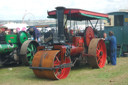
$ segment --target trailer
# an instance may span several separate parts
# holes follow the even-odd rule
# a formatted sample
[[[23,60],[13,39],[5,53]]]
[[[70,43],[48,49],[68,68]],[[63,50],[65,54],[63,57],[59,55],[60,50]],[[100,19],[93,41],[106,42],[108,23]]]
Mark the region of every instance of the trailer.
[[[109,22],[105,22],[105,27],[103,31],[104,32],[108,34],[110,32],[108,31],[113,31],[114,33],[115,38],[116,36],[117,42],[117,55],[118,57],[123,56],[128,56],[128,40],[127,36],[128,30],[128,12],[110,12],[112,13],[108,13],[110,22],[108,23]]]

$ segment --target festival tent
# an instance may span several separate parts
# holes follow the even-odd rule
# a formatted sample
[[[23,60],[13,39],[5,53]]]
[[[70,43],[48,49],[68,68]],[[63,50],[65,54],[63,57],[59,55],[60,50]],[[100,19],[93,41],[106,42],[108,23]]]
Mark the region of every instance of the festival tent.
[[[9,23],[2,25],[5,26],[9,29],[14,29],[18,31],[18,32],[21,31],[26,31],[27,30],[27,26],[29,26],[25,23]]]

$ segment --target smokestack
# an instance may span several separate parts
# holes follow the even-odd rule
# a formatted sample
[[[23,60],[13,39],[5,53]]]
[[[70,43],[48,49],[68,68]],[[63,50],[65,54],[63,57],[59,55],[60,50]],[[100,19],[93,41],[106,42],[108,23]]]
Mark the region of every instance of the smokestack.
[[[58,34],[59,40],[61,43],[65,43],[65,39],[64,30],[64,12],[65,8],[63,7],[56,7],[57,12],[56,10],[57,18],[58,30]]]

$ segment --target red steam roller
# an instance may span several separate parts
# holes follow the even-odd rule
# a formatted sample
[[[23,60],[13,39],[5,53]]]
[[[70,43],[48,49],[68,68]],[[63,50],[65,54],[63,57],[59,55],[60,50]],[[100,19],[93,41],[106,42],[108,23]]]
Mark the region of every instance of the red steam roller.
[[[85,10],[77,9],[73,9],[61,7],[56,7],[56,10],[50,11],[48,13],[48,18],[55,18],[57,22],[57,27],[52,35],[52,38],[48,37],[45,39],[50,41],[50,43],[47,41],[44,46],[39,46],[38,49],[37,53],[34,55],[34,59],[33,59],[31,68],[36,76],[42,78],[46,78],[58,80],[59,79],[63,79],[67,77],[72,67],[76,65],[82,65],[80,64],[81,62],[88,63],[91,67],[96,68],[102,68],[105,66],[107,54],[106,51],[106,47],[104,41],[100,38],[95,37],[96,35],[94,32],[95,29],[97,24],[98,20],[104,19],[108,19],[108,15],[106,14],[98,13]],[[76,26],[77,23],[75,22],[80,21],[84,22],[82,21],[90,22],[92,26],[93,25],[91,21],[92,20],[97,20],[95,27],[91,26],[87,26],[87,24],[86,23],[86,28],[80,32],[77,32],[77,27],[74,26],[73,29],[71,29],[72,23],[73,20]],[[71,34],[70,30],[74,30],[73,31]],[[67,26],[70,25],[70,26],[68,29]]]

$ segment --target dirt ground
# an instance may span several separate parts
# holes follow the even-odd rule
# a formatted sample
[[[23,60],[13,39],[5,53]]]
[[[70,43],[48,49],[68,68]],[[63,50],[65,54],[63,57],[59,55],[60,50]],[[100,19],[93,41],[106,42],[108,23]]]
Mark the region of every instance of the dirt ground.
[[[115,66],[110,65],[106,65],[104,68],[100,69],[93,69],[87,65],[84,65],[80,67],[74,68],[71,71],[69,75],[66,79],[58,80],[41,79],[36,77],[33,73],[33,71],[27,67],[23,66],[11,67],[1,67],[0,70],[0,85],[128,85],[128,57],[119,57],[121,58],[117,58],[117,65]]]

